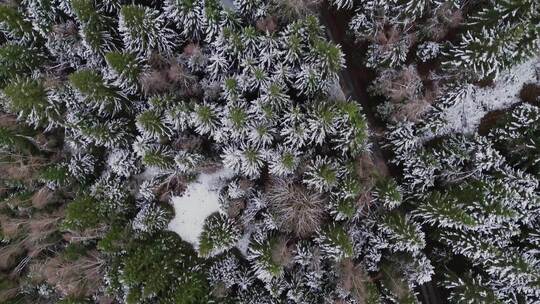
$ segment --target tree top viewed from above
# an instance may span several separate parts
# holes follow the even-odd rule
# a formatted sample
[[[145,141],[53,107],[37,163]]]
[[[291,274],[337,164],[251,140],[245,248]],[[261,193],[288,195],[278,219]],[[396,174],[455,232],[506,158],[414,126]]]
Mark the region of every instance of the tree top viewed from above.
[[[540,304],[540,3],[536,0],[164,0],[0,0],[0,303],[126,304],[374,304],[393,303]]]

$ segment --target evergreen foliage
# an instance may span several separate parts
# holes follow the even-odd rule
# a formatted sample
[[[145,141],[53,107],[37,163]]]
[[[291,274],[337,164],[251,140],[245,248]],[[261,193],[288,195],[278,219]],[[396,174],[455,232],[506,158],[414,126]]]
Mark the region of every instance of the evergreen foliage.
[[[121,7],[119,15],[119,29],[125,46],[127,50],[144,56],[149,56],[152,51],[157,51],[165,55],[169,54],[172,50],[174,43],[173,31],[167,28],[165,20],[159,11],[150,8],[137,5],[126,5]]]
[[[144,67],[141,61],[137,57],[137,56],[131,53],[111,52],[104,55],[107,63],[111,68],[109,77],[113,79],[113,84],[128,93],[136,93],[139,89],[139,79],[143,71]]]
[[[172,232],[161,232],[148,239],[140,241],[134,240],[126,247],[126,251],[122,258],[118,258],[109,275],[113,281],[113,286],[117,285],[124,294],[126,303],[145,303],[155,298],[164,303],[184,303],[188,304],[203,303],[208,300],[207,288],[205,279],[197,264],[197,259],[193,250],[176,235]]]
[[[31,124],[38,126],[44,123],[47,116],[46,113],[48,105],[47,94],[46,89],[41,81],[28,78],[19,78],[14,80],[6,86],[4,88],[3,92],[8,101],[7,105],[11,111],[26,119]]]
[[[203,227],[203,231],[200,237],[199,251],[199,255],[203,257],[214,256],[233,247],[238,239],[240,234],[238,229],[232,221],[222,214],[216,214],[207,218]]]
[[[461,41],[454,47],[450,49],[450,54],[453,60],[448,62],[456,67],[463,67],[475,73],[474,77],[483,78],[497,76],[501,71],[534,55],[540,44],[540,29],[538,25],[540,20],[540,10],[538,4],[534,1],[492,1],[477,13],[471,17],[466,33],[462,37]]]
[[[0,281],[1,303],[351,303],[418,303],[425,292],[447,295],[451,303],[536,303],[540,297],[539,272],[540,219],[537,85],[531,79],[521,104],[484,116],[477,134],[469,128],[478,112],[452,119],[469,110],[467,101],[481,104],[485,111],[504,108],[515,101],[487,104],[490,82],[505,70],[536,55],[539,45],[539,4],[534,0],[442,1],[333,0],[331,4],[350,13],[337,14],[314,1],[204,0],[129,1],[121,0],[21,0],[0,3]],[[193,245],[183,241],[174,231],[174,215],[188,221],[191,214],[173,214],[173,197],[193,194],[191,200],[217,200],[219,211],[207,217]],[[356,41],[344,40],[343,23]],[[330,40],[345,42],[344,49]],[[347,98],[356,94],[360,102]]]

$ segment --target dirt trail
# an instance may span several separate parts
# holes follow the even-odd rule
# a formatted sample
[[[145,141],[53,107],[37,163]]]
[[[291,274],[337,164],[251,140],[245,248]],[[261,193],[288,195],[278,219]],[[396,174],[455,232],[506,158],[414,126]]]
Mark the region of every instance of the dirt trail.
[[[326,26],[328,35],[333,42],[340,44],[346,60],[346,68],[340,72],[340,83],[346,97],[353,99],[360,103],[368,121],[371,137],[373,161],[381,175],[394,175],[399,174],[399,170],[388,162],[389,155],[382,150],[379,142],[385,125],[375,116],[375,100],[368,98],[367,89],[368,86],[375,76],[374,72],[367,68],[364,64],[362,60],[366,51],[366,45],[359,45],[347,34],[348,23],[352,16],[352,12],[348,10],[343,10],[337,11],[324,2],[320,14],[321,22]]]
[[[320,11],[320,19],[322,24],[326,26],[329,37],[334,42],[340,44],[346,60],[346,68],[340,72],[340,83],[346,97],[353,99],[360,103],[367,118],[372,138],[372,154],[374,163],[379,170],[379,174],[397,176],[401,173],[396,167],[389,163],[390,156],[385,151],[381,149],[379,142],[385,126],[375,115],[376,100],[368,97],[367,88],[375,76],[374,72],[369,69],[364,65],[363,60],[367,48],[366,45],[360,45],[354,41],[348,33],[348,24],[351,19],[353,12],[352,10],[335,10],[325,1],[322,5]],[[433,281],[417,288],[421,302],[427,304],[441,304],[446,303],[441,296]]]

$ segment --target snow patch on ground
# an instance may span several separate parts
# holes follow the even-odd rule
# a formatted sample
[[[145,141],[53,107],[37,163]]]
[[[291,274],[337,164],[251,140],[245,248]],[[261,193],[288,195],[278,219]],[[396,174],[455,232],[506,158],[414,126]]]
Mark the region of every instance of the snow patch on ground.
[[[234,11],[237,11],[236,7],[233,0],[222,0],[220,1],[224,8]]]
[[[476,132],[480,124],[481,120],[488,112],[496,110],[506,109],[519,102],[520,102],[519,93],[522,87],[525,83],[538,81],[538,71],[540,68],[540,58],[533,58],[501,74],[494,82],[493,86],[483,88],[469,84],[466,89],[466,93],[462,99],[458,101],[451,107],[445,110],[444,116],[446,124],[437,135],[441,135],[453,133],[459,133],[470,134]],[[428,140],[435,134],[428,134],[424,140]]]
[[[220,209],[219,198],[219,189],[223,186],[226,179],[230,178],[234,175],[233,171],[224,168],[212,173],[201,173],[195,182],[189,184],[182,196],[171,197],[171,203],[175,210],[175,216],[169,224],[168,229],[176,233],[185,241],[189,242],[196,248],[198,247],[200,234],[202,233],[204,221],[208,216]]]

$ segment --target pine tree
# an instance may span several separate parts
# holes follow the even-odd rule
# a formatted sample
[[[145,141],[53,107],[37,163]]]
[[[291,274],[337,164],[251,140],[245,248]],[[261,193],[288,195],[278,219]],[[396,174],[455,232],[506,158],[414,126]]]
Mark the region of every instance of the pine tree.
[[[156,139],[163,138],[170,138],[172,135],[172,131],[169,126],[164,123],[164,119],[158,110],[148,110],[141,113],[136,117],[136,124],[137,128],[141,133],[150,138]]]
[[[433,2],[428,0],[408,0],[403,6],[402,4],[403,11],[403,15],[405,15],[407,19],[411,19],[411,21],[416,19],[420,19],[429,9]]]
[[[129,177],[134,174],[138,173],[139,169],[137,165],[137,161],[134,156],[129,150],[119,149],[115,149],[110,152],[107,158],[107,163],[109,167],[113,172],[119,176],[125,177]]]
[[[201,155],[196,153],[192,153],[184,151],[178,151],[175,156],[174,159],[176,170],[184,174],[193,174],[199,165],[204,161],[204,157]]]
[[[435,192],[430,193],[424,202],[420,204],[414,212],[415,217],[424,223],[428,223],[443,228],[471,229],[478,225],[477,219],[469,214],[465,211],[467,204],[463,200],[464,196],[459,196],[457,197],[452,194],[441,193],[433,191]],[[473,188],[476,189],[477,185],[474,186],[463,191],[463,194],[472,194],[471,197],[466,197],[467,200],[472,200],[483,199],[479,197],[482,193],[475,192],[480,195],[476,196],[474,192],[470,192]]]
[[[493,291],[489,286],[485,279],[478,275],[476,276],[469,272],[459,276],[452,272],[448,272],[443,283],[445,287],[451,291],[450,297],[451,301],[458,303],[503,303],[498,299],[497,299]]]
[[[489,138],[494,142],[494,146],[505,155],[507,159],[512,165],[527,171],[539,177],[540,169],[538,161],[538,141],[540,116],[540,112],[538,107],[528,104],[523,104],[517,106],[512,112],[506,115],[489,134]]]
[[[194,126],[197,133],[201,134],[201,135],[209,133],[212,135],[218,131],[219,121],[219,108],[215,104],[204,102],[205,103],[195,105],[191,117],[191,122]]]
[[[420,303],[417,298],[415,291],[410,288],[406,280],[400,272],[399,274],[399,265],[396,265],[391,262],[386,262],[383,266],[381,270],[383,277],[381,281],[383,299],[393,302],[412,304]]]
[[[203,227],[203,231],[200,236],[199,241],[200,241],[198,250],[201,257],[212,257],[230,249],[235,245],[240,235],[239,229],[236,227],[234,222],[225,215],[221,214],[210,215],[206,220]]]
[[[283,276],[284,270],[284,266],[290,262],[291,256],[290,250],[287,246],[285,237],[273,234],[269,236],[267,236],[260,234],[255,234],[252,244],[250,243],[248,259],[252,262],[255,273],[258,278],[265,282],[269,282],[274,278],[279,278]]]
[[[77,91],[81,95],[81,99],[85,102],[89,104],[101,114],[106,116],[113,115],[122,110],[124,101],[124,98],[120,92],[107,84],[101,75],[94,71],[87,69],[83,69],[69,75],[69,79],[71,84]]]
[[[262,88],[261,101],[265,104],[269,104],[272,108],[277,109],[283,109],[290,105],[291,101],[289,96],[287,95],[285,86],[280,82],[276,81],[270,83]]]
[[[300,67],[300,72],[297,77],[295,83],[295,88],[304,94],[309,96],[313,96],[322,91],[324,92],[327,88],[328,83],[322,80],[322,76],[318,70],[313,65],[305,64]]]
[[[221,156],[223,164],[228,168],[234,171],[239,173],[241,172],[242,164],[242,152],[239,148],[239,147],[233,145],[229,145],[224,148],[222,153]]]
[[[49,0],[25,0],[24,3],[28,17],[30,18],[34,29],[40,33],[40,35],[45,36],[50,33],[55,23],[55,19],[57,15],[61,14],[60,9],[56,6],[54,2]]]
[[[266,148],[270,146],[275,140],[277,131],[274,125],[273,121],[261,121],[253,123],[249,126],[248,136],[248,140],[250,144]]]
[[[350,258],[354,257],[354,246],[351,239],[346,230],[343,224],[332,223],[323,229],[319,234],[317,238],[317,243],[319,243],[325,255],[332,259],[336,261],[340,261],[346,258]]]
[[[100,222],[103,218],[101,212],[100,214],[99,205],[94,198],[89,195],[82,195],[75,198],[67,207],[66,212],[66,216],[63,224],[66,228],[75,230],[80,231],[91,228],[95,228],[99,226]]]
[[[152,145],[147,150],[143,151],[142,156],[142,163],[147,166],[158,168],[162,170],[171,170],[175,167],[174,158],[174,154],[171,149],[166,146],[156,145]]]
[[[209,63],[206,68],[206,72],[208,73],[211,80],[219,80],[222,76],[227,74],[227,73],[231,67],[231,63],[227,59],[225,52],[221,50],[216,50],[211,53],[208,59]]]
[[[75,16],[81,27],[79,32],[83,43],[87,49],[90,61],[97,63],[101,61],[101,57],[107,52],[114,50],[116,48],[115,43],[116,34],[114,30],[114,20],[107,15],[95,5],[94,1],[88,0],[74,0],[70,2],[70,9]],[[94,57],[98,55],[98,59]]]
[[[314,106],[308,118],[307,122],[312,142],[320,146],[326,139],[336,135],[338,130],[340,126],[339,121],[338,110],[333,104],[329,103],[321,103]]]
[[[158,52],[164,55],[169,55],[172,51],[175,45],[174,32],[168,28],[165,19],[158,11],[151,8],[138,5],[126,5],[121,7],[119,18],[119,29],[126,49],[139,55],[144,58],[149,56],[153,52]]]
[[[114,218],[114,216],[121,216],[124,214],[133,210],[132,202],[130,194],[128,191],[127,183],[122,179],[110,173],[105,173],[97,179],[90,188],[90,195],[94,198],[99,201],[100,208],[100,212]]]
[[[282,122],[281,127],[280,135],[284,137],[284,143],[289,146],[296,148],[302,148],[309,140],[310,135],[306,121],[306,115],[302,111],[301,107],[294,107],[289,111],[285,112]]]
[[[339,179],[343,173],[342,170],[337,162],[327,157],[322,157],[318,154],[309,166],[303,181],[304,183],[320,192],[324,192],[330,190],[338,184]]]
[[[96,161],[95,157],[90,154],[79,153],[73,154],[70,160],[68,166],[68,170],[72,176],[76,179],[83,181],[90,178],[95,172]]]
[[[249,178],[259,178],[262,168],[265,164],[266,157],[267,153],[263,150],[258,147],[249,145],[242,145],[240,148],[241,153],[240,157],[241,161],[241,170],[242,174]]]
[[[9,153],[9,151],[13,151],[19,153],[36,153],[40,150],[33,141],[27,136],[23,132],[7,127],[0,127],[0,146],[2,149],[2,153]]]
[[[313,43],[313,48],[312,52],[308,56],[308,60],[313,62],[320,70],[323,74],[323,78],[327,81],[332,81],[337,79],[337,75],[341,69],[345,67],[345,61],[344,56],[339,45],[336,45],[323,39],[316,39]]]
[[[223,109],[223,113],[219,116],[221,116],[221,124],[223,128],[221,132],[225,133],[223,135],[229,138],[233,141],[241,141],[247,136],[248,128],[248,122],[254,119],[248,112],[248,110],[245,106],[241,100],[237,102],[229,102]]]
[[[78,26],[75,20],[70,19],[63,22],[59,22],[53,25],[51,33],[48,34],[45,46],[52,57],[57,58],[58,62],[61,62],[73,68],[77,68],[85,64],[87,58],[90,64],[96,63],[95,64],[101,63],[99,57],[93,56],[89,54],[89,51],[79,32]]]
[[[374,193],[375,198],[382,203],[385,208],[391,210],[401,205],[403,199],[403,195],[401,187],[397,184],[395,180],[391,178],[387,179],[386,178],[382,178],[378,180],[375,186]]]
[[[411,153],[415,152],[418,148],[420,144],[419,139],[414,128],[414,124],[410,122],[406,121],[393,125],[389,126],[389,130],[386,135],[388,141],[385,146],[391,149],[395,155],[392,161],[398,164],[403,162],[408,159]]]
[[[423,62],[427,62],[434,59],[438,57],[441,51],[441,45],[435,42],[427,42],[420,45],[419,45],[416,56]]]
[[[265,87],[269,86],[271,79],[268,72],[262,67],[256,66],[255,67],[247,68],[244,71],[243,75],[246,80],[245,86],[247,90],[252,91],[258,91]],[[257,41],[256,38],[253,40]]]
[[[280,145],[276,151],[270,152],[269,159],[269,170],[270,174],[280,177],[282,177],[293,174],[299,164],[299,153],[297,150],[288,148]]]
[[[81,121],[77,126],[81,135],[98,146],[101,146],[109,148],[119,148],[127,146],[131,137],[129,130],[128,122],[124,119],[112,119],[105,122],[95,121],[89,120]]]
[[[446,63],[457,68],[464,68],[475,73],[474,77],[481,79],[489,77],[495,77],[503,70],[533,55],[540,46],[540,29],[538,25],[540,18],[538,4],[534,1],[499,1],[491,3],[474,15],[469,22],[468,30],[462,37],[460,43],[449,50],[450,60]]]
[[[139,89],[139,79],[145,68],[143,64],[136,55],[129,53],[112,52],[105,54],[105,59],[109,67],[111,72],[108,76],[112,80],[114,85],[120,88],[125,92],[132,94],[136,93]]]
[[[401,254],[392,257],[400,267],[404,277],[407,281],[411,289],[418,287],[431,281],[434,274],[434,267],[429,260],[426,255],[422,253],[416,254],[404,253],[406,254]]]
[[[132,226],[134,230],[142,233],[153,234],[163,230],[167,227],[168,222],[170,221],[173,216],[171,211],[155,203],[147,202],[139,211],[133,220]]]
[[[39,175],[38,180],[45,183],[46,187],[53,190],[66,185],[70,183],[68,168],[63,164],[59,164],[57,165],[51,165],[47,166],[41,171]]]
[[[504,299],[521,298],[525,299],[525,302],[532,301],[538,298],[540,294],[538,280],[540,273],[538,269],[540,261],[534,252],[508,252],[501,252],[487,268],[486,271],[491,277],[490,281],[494,290],[498,293],[500,298]]]
[[[191,248],[172,232],[159,232],[153,238],[130,242],[121,258],[117,258],[113,268],[109,271],[112,287],[117,286],[125,296],[125,302],[131,304],[144,303],[156,298],[163,302],[187,304],[192,303],[203,303],[209,301],[208,287],[204,275],[197,266],[199,262]]]
[[[45,61],[45,56],[35,47],[30,47],[13,43],[6,43],[0,46],[0,85],[8,84],[9,80],[18,77],[27,76]]]
[[[25,17],[23,13],[15,7],[2,3],[0,6],[0,31],[5,35],[14,39],[19,39],[23,41],[31,41],[35,36],[32,26],[31,22],[25,19]]]
[[[353,7],[354,1],[350,0],[335,0],[337,1],[332,1],[332,4],[338,8],[339,9],[352,9]]]
[[[240,268],[240,261],[233,255],[225,255],[225,256],[216,261],[210,268],[208,272],[208,279],[211,286],[218,290],[220,286],[222,286],[228,289],[232,287],[237,284],[241,276],[242,276]]]
[[[221,15],[222,11],[221,4],[219,1],[211,0],[205,0],[204,3],[203,10],[204,12],[203,17],[205,32],[205,42],[209,43],[211,41],[217,37],[221,30],[221,19],[222,19]]]
[[[180,101],[176,103],[176,104],[165,110],[165,121],[174,131],[178,132],[185,131],[191,124],[191,119],[193,108],[193,104],[189,102]]]
[[[336,151],[340,151],[344,157],[345,156],[354,157],[368,150],[369,146],[367,139],[369,134],[366,118],[361,112],[361,108],[355,101],[347,101],[339,104],[340,121],[341,119],[343,121],[337,131],[338,137],[332,141],[337,143]]]
[[[16,78],[3,89],[3,93],[6,97],[8,103],[7,106],[13,113],[17,113],[22,118],[23,118],[31,124],[37,126],[44,124],[47,120],[48,115],[47,111],[49,107],[47,95],[47,91],[42,81],[37,79],[23,78]]]
[[[393,251],[406,251],[414,254],[425,248],[425,236],[419,225],[411,220],[410,217],[403,214],[398,211],[393,211],[383,215],[381,219],[381,230],[387,237],[390,241]]]
[[[197,0],[167,0],[164,4],[164,10],[168,18],[174,21],[177,26],[181,31],[182,34],[185,38],[200,41],[205,31],[206,19],[205,1]]]

